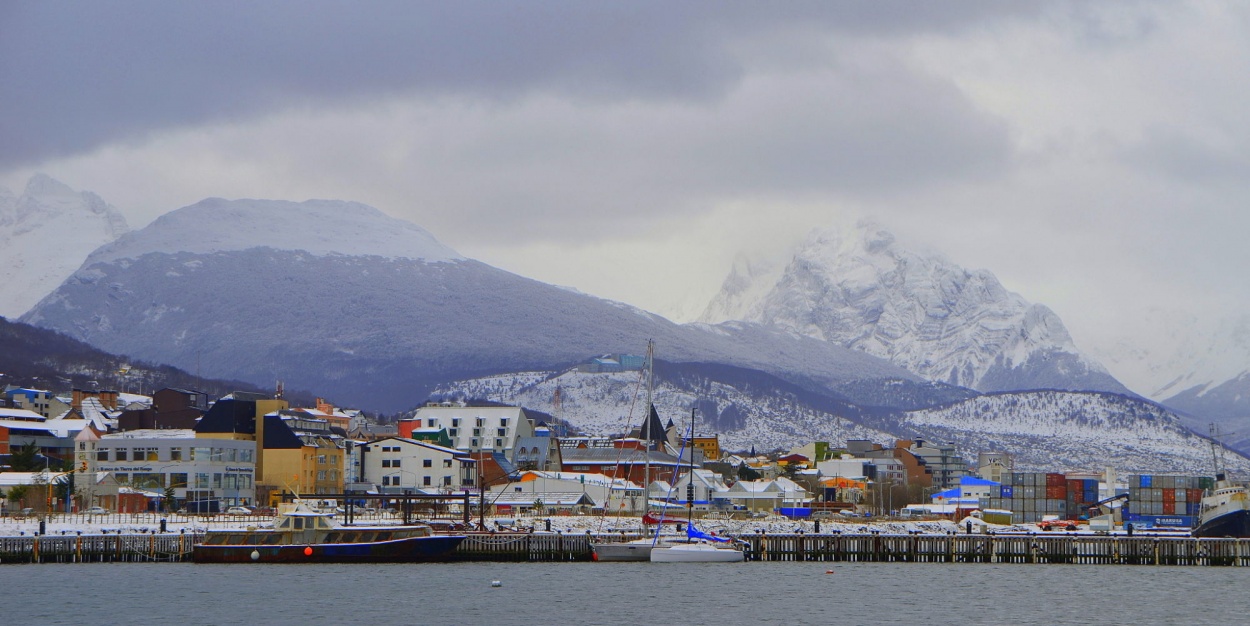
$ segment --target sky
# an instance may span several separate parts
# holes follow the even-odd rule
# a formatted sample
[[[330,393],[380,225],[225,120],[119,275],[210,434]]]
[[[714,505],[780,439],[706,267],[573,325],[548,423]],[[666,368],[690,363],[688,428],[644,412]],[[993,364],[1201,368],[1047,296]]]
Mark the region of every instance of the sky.
[[[9,1],[0,4],[0,184],[18,192],[36,171],[103,196],[139,228],[164,213],[208,197],[356,200],[418,224],[461,253],[516,273],[625,302],[685,321],[700,313],[740,254],[758,258],[781,255],[811,230],[868,216],[911,246],[934,250],[969,268],[992,270],[1008,288],[1057,311],[1083,349],[1129,339],[1148,351],[1158,330],[1147,311],[1166,310],[1206,324],[1242,315],[1250,301],[1250,247],[1244,244],[1250,229],[1250,3],[1120,1],[802,2],[235,2]]]

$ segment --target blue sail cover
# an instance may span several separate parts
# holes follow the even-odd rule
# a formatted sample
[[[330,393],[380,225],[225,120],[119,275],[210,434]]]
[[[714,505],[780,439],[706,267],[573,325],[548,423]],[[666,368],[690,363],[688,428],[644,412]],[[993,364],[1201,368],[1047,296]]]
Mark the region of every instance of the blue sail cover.
[[[694,540],[698,539],[719,542],[726,542],[731,541],[727,538],[722,538],[707,534],[696,528],[692,522],[687,525],[687,534],[689,539]]]

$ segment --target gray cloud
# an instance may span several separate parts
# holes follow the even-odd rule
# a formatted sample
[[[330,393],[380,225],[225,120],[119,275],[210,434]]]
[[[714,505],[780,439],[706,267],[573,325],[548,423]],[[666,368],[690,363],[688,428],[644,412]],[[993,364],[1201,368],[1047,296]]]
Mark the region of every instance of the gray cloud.
[[[7,89],[0,101],[0,169],[75,153],[112,141],[136,138],[163,129],[261,114],[289,107],[344,102],[396,94],[457,94],[503,100],[541,91],[588,99],[695,99],[719,97],[742,76],[742,62],[727,49],[744,38],[762,33],[784,38],[790,33],[812,29],[860,37],[969,28],[984,20],[1037,12],[1037,2],[926,3],[797,2],[777,5],[743,2],[530,3],[306,2],[199,2],[9,2],[0,8],[0,81]]]

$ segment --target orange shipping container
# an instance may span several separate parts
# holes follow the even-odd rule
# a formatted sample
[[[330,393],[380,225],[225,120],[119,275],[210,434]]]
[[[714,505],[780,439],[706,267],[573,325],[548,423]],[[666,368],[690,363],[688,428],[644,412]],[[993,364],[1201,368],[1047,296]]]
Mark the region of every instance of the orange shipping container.
[[[1202,499],[1203,490],[1201,489],[1187,489],[1187,502],[1198,502]]]
[[[1066,478],[1063,474],[1052,473],[1048,473],[1046,476],[1046,481],[1047,487],[1064,487]]]
[[[1176,514],[1176,504],[1174,500],[1170,501],[1165,501],[1162,503],[1163,515],[1172,515]]]
[[[1066,499],[1066,488],[1062,485],[1057,486],[1048,486],[1046,489],[1046,499],[1057,499],[1059,500]]]
[[[1174,489],[1163,489],[1162,493],[1163,503],[1175,503],[1176,499]]]

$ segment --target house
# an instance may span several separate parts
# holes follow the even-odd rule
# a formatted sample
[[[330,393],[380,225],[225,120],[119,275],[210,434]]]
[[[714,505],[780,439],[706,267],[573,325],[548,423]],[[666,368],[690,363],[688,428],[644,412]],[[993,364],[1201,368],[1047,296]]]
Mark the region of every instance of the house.
[[[596,473],[611,477],[624,479],[639,484],[649,483],[653,480],[674,480],[679,471],[687,467],[688,463],[670,454],[653,450],[645,450],[637,440],[623,440],[610,443],[610,447],[601,445],[569,447],[564,439],[560,441],[561,472]]]
[[[947,489],[957,486],[960,478],[967,473],[967,464],[957,453],[953,445],[928,444],[923,440],[898,440],[895,445],[895,456],[906,466],[907,482]]]
[[[741,508],[751,511],[767,511],[783,507],[803,507],[812,501],[811,495],[797,483],[785,478],[779,478],[774,480],[738,481],[720,496],[736,508]]]
[[[564,506],[560,503],[570,501],[569,494],[585,494],[585,499],[573,499],[574,505],[605,509],[609,512],[640,513],[645,510],[642,486],[625,480],[610,478],[600,474],[538,471],[520,472],[518,479],[507,484],[492,487],[486,497],[488,503],[494,503],[497,508],[512,504],[500,504],[501,500],[508,503],[530,503],[541,502],[548,508]]]
[[[51,392],[44,390],[7,386],[4,391],[4,397],[8,399],[10,407],[28,410],[48,418],[63,414],[71,408],[68,404],[64,403]]]
[[[165,388],[153,393],[151,406],[127,407],[118,418],[118,430],[155,429],[193,429],[198,421],[209,408],[207,393],[177,388]]]
[[[718,501],[724,502],[722,495],[729,491],[721,475],[713,471],[702,469],[695,469],[682,474],[673,487],[668,501],[684,505],[688,505],[697,510],[708,510]],[[689,501],[692,495],[694,500]]]
[[[458,492],[473,489],[476,483],[476,464],[468,452],[433,444],[422,440],[399,437],[391,437],[355,446],[360,457],[361,481],[377,486],[380,493],[402,493],[408,490],[430,492]]]
[[[12,449],[32,444],[38,448],[40,454],[66,462],[73,462],[75,449],[74,438],[90,422],[73,417],[47,418],[35,412],[23,409],[3,408],[0,412],[0,454],[10,454]]]

